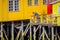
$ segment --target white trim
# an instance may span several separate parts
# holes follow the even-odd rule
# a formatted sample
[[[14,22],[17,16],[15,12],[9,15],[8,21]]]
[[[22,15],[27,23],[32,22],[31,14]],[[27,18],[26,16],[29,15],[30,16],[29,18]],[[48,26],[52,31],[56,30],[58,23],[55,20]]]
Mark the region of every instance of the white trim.
[[[38,5],[38,1],[40,0],[34,0],[34,5]]]
[[[10,5],[9,4],[11,4],[11,3],[8,3],[9,6],[8,7],[10,7]],[[13,8],[9,8],[9,11],[10,11],[10,9],[13,9]],[[8,2],[10,1],[10,0]],[[13,2],[13,1],[11,0]],[[12,5],[12,6],[14,6]],[[13,11],[13,10],[12,11]]]
[[[12,9],[14,10],[8,12],[15,12],[16,11],[16,12],[19,11],[19,6],[21,5],[19,4],[19,0],[18,0],[18,8],[15,8],[15,6],[17,6],[17,5],[15,5],[15,1],[17,1],[17,0],[11,0],[11,1],[13,1],[13,8]],[[15,10],[15,9],[18,9],[18,10]],[[10,0],[8,2],[9,2]],[[8,4],[8,5],[10,5]],[[8,9],[10,9],[8,8]],[[8,6],[9,7],[9,6]]]
[[[13,11],[15,11],[15,0],[13,0]]]

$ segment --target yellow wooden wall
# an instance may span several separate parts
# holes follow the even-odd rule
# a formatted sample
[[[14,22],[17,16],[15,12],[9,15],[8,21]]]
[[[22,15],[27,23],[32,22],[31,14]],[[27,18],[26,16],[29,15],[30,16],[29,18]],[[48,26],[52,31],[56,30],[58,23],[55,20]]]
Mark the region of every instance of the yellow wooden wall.
[[[2,21],[2,0],[0,0],[0,21]]]
[[[58,6],[60,6],[60,2],[56,2],[58,3],[53,4],[53,14],[54,14],[59,18],[57,20],[59,26],[60,24],[60,17],[57,16],[60,16],[60,14],[58,12]]]
[[[3,16],[3,21],[10,21],[19,20],[23,19],[22,15],[23,17],[23,5],[20,4],[23,4],[23,0],[20,0],[19,8],[20,8],[18,12],[13,11],[15,12],[9,12],[8,5],[9,7],[8,2],[8,0],[3,0],[3,9],[2,7],[3,11],[2,9],[3,13],[2,12]]]
[[[34,0],[32,0],[32,4],[33,2],[32,6],[28,6],[27,4],[27,0],[25,0],[24,4],[25,2],[24,7],[24,19],[26,19],[30,18],[33,14],[33,12],[37,12],[38,14],[42,14],[44,10],[46,14],[47,12],[47,6],[45,5],[43,5],[42,1],[43,3],[43,0],[39,0],[38,3],[38,5],[34,5]]]
[[[19,3],[20,1],[19,7],[19,11],[17,12],[9,12],[8,7],[8,0],[0,0],[0,21],[4,21],[2,22],[7,21],[22,20],[29,19],[30,19],[30,18],[33,14],[33,12],[38,12],[36,13],[42,14],[44,10],[46,14],[47,12],[47,6],[45,5],[43,5],[42,1],[44,0],[39,0],[38,3],[38,5],[34,5],[34,1],[32,0],[32,6],[28,6],[27,2],[28,4],[28,1],[26,0],[20,0]]]

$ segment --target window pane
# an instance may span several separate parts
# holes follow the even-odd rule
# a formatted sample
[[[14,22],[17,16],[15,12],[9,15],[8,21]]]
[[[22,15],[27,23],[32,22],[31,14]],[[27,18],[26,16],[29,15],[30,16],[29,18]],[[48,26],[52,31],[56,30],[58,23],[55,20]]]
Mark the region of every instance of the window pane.
[[[9,0],[9,11],[13,11],[13,1],[11,0]]]
[[[54,0],[50,0],[50,3],[54,2],[52,1]]]
[[[14,3],[15,7],[15,11],[19,11],[19,0],[15,0]]]
[[[9,0],[9,11],[18,11],[19,9],[19,0]]]
[[[13,11],[14,10],[10,8],[9,11]]]
[[[34,0],[34,5],[38,5],[38,0]]]
[[[43,0],[43,4],[46,4],[46,0]]]
[[[32,5],[32,0],[28,0],[28,5]]]

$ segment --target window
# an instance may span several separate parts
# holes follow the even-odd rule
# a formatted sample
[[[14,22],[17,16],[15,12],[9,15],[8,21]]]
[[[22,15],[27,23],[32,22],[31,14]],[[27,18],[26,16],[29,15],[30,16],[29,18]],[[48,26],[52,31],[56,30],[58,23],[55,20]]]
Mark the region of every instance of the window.
[[[9,11],[19,11],[19,0],[9,0]]]
[[[60,15],[60,5],[58,8],[58,12]]]
[[[54,0],[50,0],[50,3],[54,2],[52,1]]]
[[[28,0],[28,5],[32,5],[32,0]]]
[[[11,0],[9,0],[9,11],[13,11],[13,1]]]
[[[38,5],[38,0],[34,0],[34,5]]]
[[[47,3],[46,0],[43,0],[43,4],[46,4]]]
[[[18,11],[19,11],[19,1],[17,0],[14,1],[15,5],[15,9],[13,10]]]

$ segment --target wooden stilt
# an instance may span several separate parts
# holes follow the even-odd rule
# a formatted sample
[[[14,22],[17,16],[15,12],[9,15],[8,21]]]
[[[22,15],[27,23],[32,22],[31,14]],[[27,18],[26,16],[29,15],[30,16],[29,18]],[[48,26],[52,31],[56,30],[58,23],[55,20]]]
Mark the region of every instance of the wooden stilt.
[[[52,34],[52,40],[54,40],[54,28],[52,27],[51,26],[52,30],[51,28]]]
[[[36,40],[36,28],[34,26],[34,40]]]
[[[3,24],[1,22],[1,40],[2,40],[3,36]]]
[[[12,25],[11,32],[11,36],[12,36],[11,40],[14,40],[14,22],[12,22],[12,23],[11,27]]]
[[[21,22],[22,24],[21,23],[22,31],[22,40],[24,40],[24,36],[23,29],[23,21]]]
[[[43,40],[45,40],[44,37],[44,26],[43,29]]]
[[[32,34],[31,23],[30,26],[30,40],[32,40]]]

